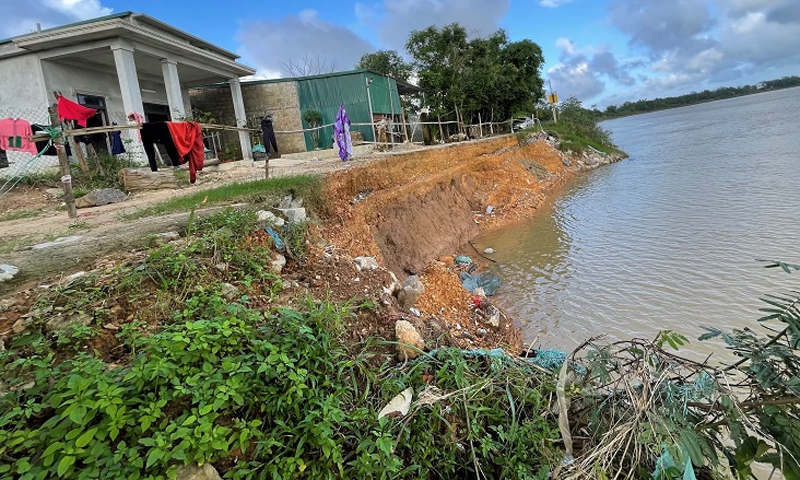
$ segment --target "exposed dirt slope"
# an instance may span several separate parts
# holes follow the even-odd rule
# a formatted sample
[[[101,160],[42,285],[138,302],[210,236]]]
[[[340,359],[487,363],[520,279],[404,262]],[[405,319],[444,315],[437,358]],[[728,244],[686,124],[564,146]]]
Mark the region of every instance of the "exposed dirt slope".
[[[366,255],[377,257],[382,264],[400,276],[419,273],[439,256],[451,254],[464,245],[483,229],[525,218],[538,208],[544,200],[544,192],[564,182],[580,169],[578,163],[565,160],[560,152],[545,142],[539,140],[522,146],[514,135],[489,140],[391,156],[366,166],[335,173],[329,179],[325,196],[327,203],[325,237],[354,256]],[[486,215],[487,207],[492,207],[493,215]]]

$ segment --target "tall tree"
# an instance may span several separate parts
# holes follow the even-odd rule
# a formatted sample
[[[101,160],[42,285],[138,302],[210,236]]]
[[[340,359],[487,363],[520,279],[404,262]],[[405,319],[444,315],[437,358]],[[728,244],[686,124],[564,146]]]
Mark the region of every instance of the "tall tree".
[[[407,83],[412,71],[411,65],[405,62],[403,58],[394,50],[378,50],[378,51],[364,54],[355,66],[358,69],[368,69],[375,72],[390,76],[399,81]]]
[[[413,60],[413,65],[420,80],[419,85],[425,93],[426,104],[431,107],[434,113],[447,117],[454,117],[456,111],[465,121],[476,120],[479,112],[485,120],[491,117],[504,119],[520,112],[530,113],[539,99],[543,96],[543,83],[540,73],[543,57],[541,48],[529,39],[510,43],[505,32],[501,29],[486,37],[469,39],[465,28],[456,23],[440,28],[433,26],[411,33],[406,47]]]

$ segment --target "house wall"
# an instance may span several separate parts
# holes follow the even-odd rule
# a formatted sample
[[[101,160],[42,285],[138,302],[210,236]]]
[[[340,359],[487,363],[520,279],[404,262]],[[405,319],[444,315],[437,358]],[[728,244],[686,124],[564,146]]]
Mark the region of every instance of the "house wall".
[[[32,54],[0,60],[0,117],[16,117],[23,118],[29,121],[42,123],[47,121],[47,117],[44,81],[42,77],[38,58]]]
[[[260,84],[242,84],[242,94],[249,128],[260,128],[260,119],[267,113],[272,114],[275,131],[296,131],[302,129],[296,86],[295,82],[275,82]],[[226,125],[236,125],[230,88],[226,86],[194,88],[190,92],[192,107],[210,113],[218,123]],[[276,140],[281,153],[306,152],[306,144],[302,133],[276,133]],[[225,142],[238,142],[238,135],[234,132],[224,132]],[[260,134],[253,134],[253,143],[262,143]]]
[[[74,101],[76,100],[76,94],[84,94],[100,96],[105,98],[110,121],[122,124],[127,122],[127,114],[124,110],[118,78],[115,69],[102,70],[86,68],[78,64],[74,65],[55,61],[43,61],[42,65],[45,79],[46,91],[51,92],[55,90],[60,91],[66,97]],[[157,93],[141,92],[143,103],[168,104],[164,84],[139,78],[141,90],[151,90]]]

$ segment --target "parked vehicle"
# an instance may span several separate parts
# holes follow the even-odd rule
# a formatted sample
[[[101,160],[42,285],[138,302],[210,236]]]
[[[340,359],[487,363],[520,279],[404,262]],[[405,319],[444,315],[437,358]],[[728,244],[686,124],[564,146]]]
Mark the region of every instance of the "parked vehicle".
[[[536,120],[529,117],[520,118],[514,119],[512,121],[511,127],[514,132],[523,130],[535,126]]]

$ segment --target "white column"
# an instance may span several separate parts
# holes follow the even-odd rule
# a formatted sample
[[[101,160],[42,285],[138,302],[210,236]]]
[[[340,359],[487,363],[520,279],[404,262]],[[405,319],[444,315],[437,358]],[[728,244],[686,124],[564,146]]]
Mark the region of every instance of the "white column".
[[[162,71],[164,79],[167,98],[172,121],[178,121],[186,118],[186,110],[184,104],[177,67],[177,62],[172,59],[161,59]]]
[[[144,117],[144,112],[139,81],[136,69],[133,46],[125,42],[118,41],[111,44],[111,48],[114,56],[125,116],[136,113]],[[126,151],[134,158],[143,164],[147,162],[143,147],[136,130],[126,130],[122,134],[126,141]]]
[[[229,82],[230,85],[237,127],[242,128],[246,126],[246,116],[241,87],[240,78],[232,78]],[[252,148],[250,140],[249,132],[239,131],[239,135],[243,158],[246,163],[253,164]]]
[[[144,114],[140,87],[134,59],[134,51],[133,47],[119,41],[111,46],[114,57],[121,93],[124,108],[126,115],[136,112],[143,116]]]

